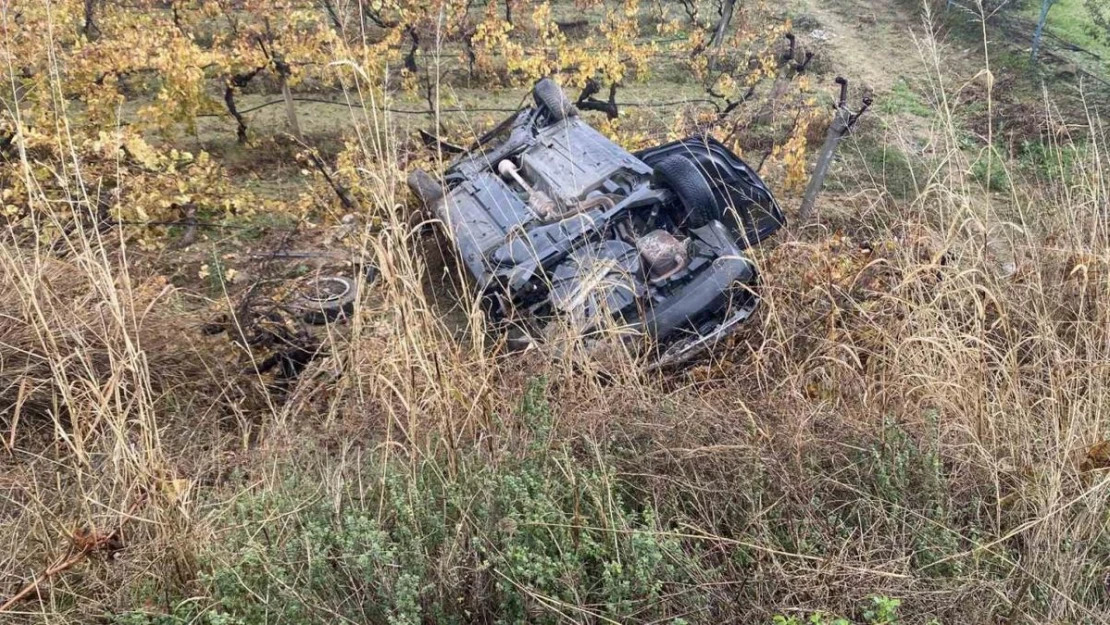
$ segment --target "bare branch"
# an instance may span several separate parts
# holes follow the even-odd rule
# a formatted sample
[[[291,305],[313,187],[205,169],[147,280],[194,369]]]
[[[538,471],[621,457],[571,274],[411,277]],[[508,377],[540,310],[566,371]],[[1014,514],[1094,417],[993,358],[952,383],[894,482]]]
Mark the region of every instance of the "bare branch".
[[[591,110],[605,112],[608,119],[616,119],[619,115],[619,109],[615,97],[616,91],[619,85],[615,82],[610,85],[608,100],[606,101],[599,100],[593,97],[600,91],[600,84],[595,79],[589,79],[586,85],[575,104],[580,110]]]

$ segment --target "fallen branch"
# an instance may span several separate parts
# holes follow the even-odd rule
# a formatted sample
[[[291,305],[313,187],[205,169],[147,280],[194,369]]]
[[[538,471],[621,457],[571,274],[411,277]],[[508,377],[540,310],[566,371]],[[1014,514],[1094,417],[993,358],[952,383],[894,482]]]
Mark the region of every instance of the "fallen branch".
[[[110,548],[113,543],[118,543],[120,533],[125,523],[134,516],[138,509],[146,500],[145,494],[134,502],[115,530],[107,534],[97,534],[94,530],[88,534],[78,534],[74,536],[71,551],[74,547],[79,548],[77,552],[66,556],[56,563],[48,567],[37,577],[0,606],[0,613],[4,613],[36,591],[41,584],[68,570],[81,562],[92,553],[105,548]]]
[[[358,209],[357,203],[346,188],[334,177],[318,154],[313,150],[309,150],[307,156],[315,168],[319,171],[336,194],[339,199],[346,210],[353,212]]]

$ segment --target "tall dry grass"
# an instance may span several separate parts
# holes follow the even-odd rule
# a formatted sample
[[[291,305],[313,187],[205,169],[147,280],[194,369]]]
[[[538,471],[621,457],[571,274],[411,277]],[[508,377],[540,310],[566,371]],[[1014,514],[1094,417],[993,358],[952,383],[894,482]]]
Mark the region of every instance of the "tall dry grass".
[[[4,429],[3,594],[67,555],[81,536],[123,527],[123,551],[112,559],[100,554],[53,579],[12,613],[13,621],[85,621],[130,602],[142,588],[194,587],[194,554],[207,548],[225,505],[246,489],[278,487],[282,480],[264,460],[339,437],[340,465],[356,445],[411,463],[441,462],[450,476],[460,454],[479,453],[491,463],[525,452],[523,427],[511,417],[530,379],[544,377],[555,421],[543,448],[587,455],[613,444],[620,480],[666,516],[667,531],[717,555],[703,585],[714,601],[712,620],[745,622],[794,608],[850,612],[869,595],[903,597],[910,623],[937,616],[980,622],[1105,622],[1108,476],[1086,453],[1107,437],[1110,258],[1105,219],[1110,195],[1105,126],[1091,100],[1085,127],[1045,136],[1060,157],[1059,178],[1034,187],[1011,175],[1007,194],[988,194],[972,179],[953,91],[963,87],[943,70],[944,45],[926,31],[918,41],[937,104],[927,178],[913,203],[892,202],[871,188],[821,225],[792,231],[758,254],[766,286],[760,319],[707,364],[674,375],[646,374],[622,357],[603,366],[573,350],[510,355],[486,330],[477,299],[456,266],[430,266],[426,239],[413,227],[402,182],[408,157],[373,80],[351,71],[352,125],[362,146],[362,182],[383,228],[362,234],[360,253],[375,259],[380,273],[345,330],[334,330],[332,355],[315,363],[285,403],[250,403],[236,386],[250,383],[194,344],[198,326],[174,289],[130,262],[119,233],[76,229],[59,254],[46,237],[5,238],[0,249],[0,403]],[[43,234],[64,231],[44,197],[33,197]],[[72,171],[70,206],[88,210],[87,185]],[[258,479],[224,485],[231,464]],[[443,308],[445,283],[459,290],[457,309]],[[1055,109],[1046,105],[1045,128],[1063,127]],[[246,445],[234,423],[259,424]]]
[[[0,453],[0,540],[4,545],[0,559],[0,622],[56,622],[73,614],[90,614],[87,596],[127,597],[134,586],[159,578],[187,581],[193,576],[193,543],[204,538],[197,531],[195,488],[199,480],[212,480],[222,469],[212,469],[238,437],[227,424],[242,423],[259,415],[257,392],[228,385],[238,375],[232,361],[196,341],[202,320],[188,297],[150,267],[134,261],[124,232],[97,224],[102,179],[86,179],[79,138],[64,117],[53,130],[54,149],[29,154],[19,124],[6,158],[31,192],[18,213],[30,216],[21,222],[4,221],[0,242],[0,417],[3,443]],[[25,116],[19,99],[5,98],[6,115],[19,123]],[[49,171],[60,194],[36,184],[33,169]],[[56,58],[48,96],[64,101]],[[16,85],[15,67],[7,66],[5,81]],[[117,129],[106,129],[105,141],[112,141]]]
[[[945,613],[939,605],[960,606],[949,614],[975,623],[1001,617],[1015,622],[1103,622],[1108,618],[1105,562],[1108,531],[1105,441],[1110,328],[1106,307],[1109,252],[1105,220],[1110,194],[1106,156],[1107,134],[1096,95],[1083,98],[1078,125],[1073,110],[1068,121],[1047,93],[1040,123],[1050,154],[1050,178],[1031,185],[1016,162],[1001,160],[1009,184],[1003,193],[988,193],[974,176],[957,92],[985,82],[981,76],[957,78],[946,69],[947,45],[933,36],[928,19],[917,41],[936,107],[920,193],[911,204],[893,203],[878,189],[852,208],[867,219],[833,208],[833,236],[823,225],[784,243],[765,261],[766,298],[761,331],[751,339],[750,360],[727,371],[759,389],[744,395],[751,428],[771,441],[754,454],[785,482],[783,498],[766,508],[796,503],[791,512],[822,526],[831,511],[901,508],[952,540],[951,549],[924,563],[919,532],[877,523],[827,549],[828,561],[789,567],[768,584],[814,588],[802,596],[872,594],[880,587],[923,611],[915,616]],[[898,499],[860,487],[887,478],[855,458],[853,448],[879,438],[878,449],[889,447],[890,425],[909,432],[935,459],[947,483],[940,493],[924,482],[905,485],[931,493],[926,500]],[[709,388],[702,391],[723,403],[731,393]],[[768,589],[768,601],[780,600],[781,591]],[[987,55],[983,72],[993,71]]]
[[[43,218],[32,226],[33,232],[7,230],[0,245],[0,276],[4,294],[0,309],[0,422],[3,426],[3,555],[1,565],[5,600],[36,579],[48,566],[68,561],[92,543],[105,543],[109,549],[92,557],[97,561],[113,549],[140,543],[149,546],[140,558],[114,569],[110,577],[90,575],[82,561],[74,578],[43,579],[33,599],[10,608],[16,620],[48,619],[87,592],[113,593],[147,574],[148,567],[171,566],[189,558],[184,539],[192,534],[192,504],[188,484],[180,478],[203,465],[211,443],[220,438],[217,423],[228,415],[229,394],[211,393],[213,376],[228,369],[187,341],[197,330],[196,320],[184,312],[180,295],[164,278],[130,267],[124,246],[110,234],[75,230],[61,247],[52,244],[71,222],[52,218],[44,197],[33,197],[33,210]],[[87,200],[75,196],[68,200],[80,215]],[[190,443],[196,443],[193,456],[178,455]],[[74,176],[71,188],[82,189],[82,181]]]
[[[416,257],[403,216],[388,213],[386,234],[372,242],[385,270],[378,333],[351,342],[358,398],[374,397],[387,416],[387,441],[420,458],[491,436],[510,448],[514,425],[490,421],[489,415],[510,410],[526,375],[549,379],[559,440],[623,440],[644,452],[621,465],[627,478],[662,500],[692,497],[679,520],[705,539],[729,546],[737,515],[750,521],[770,562],[752,594],[774,607],[794,602],[849,609],[870,594],[901,596],[922,616],[935,613],[1042,620],[1104,620],[1107,477],[1085,455],[1105,438],[1107,327],[1106,132],[1095,102],[1087,99],[1087,123],[1071,129],[1048,99],[1042,125],[1057,162],[1054,179],[1039,187],[1021,180],[1017,162],[999,162],[1009,171],[1005,193],[987,193],[974,176],[956,96],[983,77],[955,78],[945,70],[946,46],[926,27],[917,41],[934,94],[933,149],[922,157],[927,175],[912,203],[893,202],[878,189],[864,189],[849,212],[832,213],[832,224],[795,231],[757,255],[765,271],[765,300],[760,323],[707,365],[675,376],[643,375],[630,360],[617,365],[619,384],[601,384],[585,363],[540,359],[491,356],[474,296],[461,298],[471,340],[458,341],[420,287],[430,270]],[[901,502],[874,488],[879,469],[857,453],[888,449],[894,431],[903,433],[943,480],[937,491],[907,492]],[[778,506],[824,543],[784,552],[773,525],[760,523]],[[382,184],[381,206],[400,207],[396,179],[385,185],[374,172],[396,172],[398,161],[376,148],[367,150],[367,184]],[[828,517],[856,509],[874,523],[848,538],[828,528]],[[923,527],[934,530],[946,550],[912,535]],[[750,482],[752,467],[774,483],[769,487]],[[910,480],[897,486],[911,491],[928,486]],[[775,501],[759,501],[760,489],[781,497]]]

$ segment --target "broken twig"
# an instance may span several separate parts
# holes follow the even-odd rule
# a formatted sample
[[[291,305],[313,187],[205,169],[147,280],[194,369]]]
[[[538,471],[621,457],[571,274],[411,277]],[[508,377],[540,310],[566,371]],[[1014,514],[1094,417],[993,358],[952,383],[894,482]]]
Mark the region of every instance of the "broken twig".
[[[74,541],[69,554],[47,568],[32,581],[27,584],[17,593],[0,606],[0,613],[8,612],[15,605],[25,599],[37,590],[41,584],[75,566],[92,553],[109,546],[118,539],[124,525],[128,519],[132,518],[139,508],[146,500],[146,496],[142,494],[132,505],[115,530],[106,534],[97,534],[94,529],[89,535],[74,536]],[[73,554],[73,548],[78,548],[77,552]]]

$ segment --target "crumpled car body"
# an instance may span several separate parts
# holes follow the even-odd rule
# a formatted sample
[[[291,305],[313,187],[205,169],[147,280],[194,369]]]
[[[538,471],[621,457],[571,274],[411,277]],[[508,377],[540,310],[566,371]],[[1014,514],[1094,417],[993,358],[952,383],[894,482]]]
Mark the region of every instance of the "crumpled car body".
[[[646,338],[656,366],[682,363],[716,344],[752,315],[759,302],[757,268],[744,251],[773,235],[786,222],[772,194],[753,169],[713,138],[690,138],[630,154],[583,121],[555,83],[544,78],[533,89],[536,104],[513,115],[453,161],[438,180],[419,170],[409,176],[409,184],[432,210],[479,289],[493,319],[529,319],[532,328],[554,320],[568,321],[584,335],[617,325],[629,336]]]

